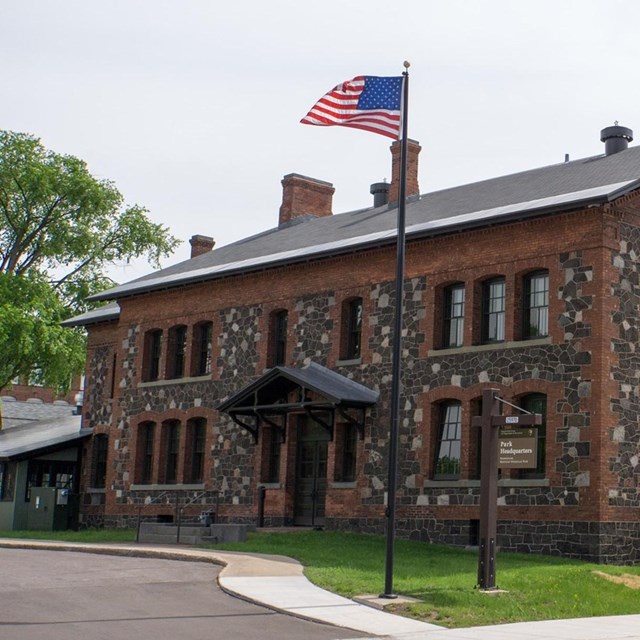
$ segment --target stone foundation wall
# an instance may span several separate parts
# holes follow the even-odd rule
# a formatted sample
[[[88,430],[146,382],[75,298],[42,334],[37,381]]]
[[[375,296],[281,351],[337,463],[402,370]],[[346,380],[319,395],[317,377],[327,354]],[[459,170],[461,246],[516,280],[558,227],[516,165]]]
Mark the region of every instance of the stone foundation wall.
[[[533,553],[579,559],[601,564],[636,565],[640,562],[640,522],[576,522],[503,520],[498,522],[498,547],[501,552]],[[478,545],[478,520],[449,520],[430,518],[398,519],[396,526],[396,536],[401,539],[419,540],[428,543],[446,544],[463,547]],[[326,529],[342,531],[356,531],[361,533],[381,535],[386,534],[386,521],[382,519],[353,518],[345,519],[335,519],[327,518]]]

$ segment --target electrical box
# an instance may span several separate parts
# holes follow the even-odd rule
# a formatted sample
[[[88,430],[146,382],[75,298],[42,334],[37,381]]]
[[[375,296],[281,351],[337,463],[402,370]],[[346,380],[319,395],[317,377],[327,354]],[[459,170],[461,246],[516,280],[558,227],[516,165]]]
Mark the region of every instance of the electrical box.
[[[54,487],[32,487],[30,493],[30,500],[28,504],[27,519],[27,529],[44,531],[65,530],[73,527],[77,496],[71,496],[68,489],[58,489]]]

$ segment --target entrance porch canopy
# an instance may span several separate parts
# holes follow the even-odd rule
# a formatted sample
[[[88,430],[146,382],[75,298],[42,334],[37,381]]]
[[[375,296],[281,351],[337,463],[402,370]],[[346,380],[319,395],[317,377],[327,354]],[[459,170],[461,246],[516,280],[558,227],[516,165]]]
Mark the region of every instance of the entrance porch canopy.
[[[348,422],[356,425],[362,439],[364,435],[364,419],[366,409],[376,404],[380,393],[318,364],[312,362],[303,368],[276,366],[226,400],[219,404],[217,409],[228,414],[237,424],[251,433],[257,443],[260,426],[263,422],[279,430],[283,443],[285,438],[287,413],[303,411],[312,419],[326,429],[332,438],[336,412]]]

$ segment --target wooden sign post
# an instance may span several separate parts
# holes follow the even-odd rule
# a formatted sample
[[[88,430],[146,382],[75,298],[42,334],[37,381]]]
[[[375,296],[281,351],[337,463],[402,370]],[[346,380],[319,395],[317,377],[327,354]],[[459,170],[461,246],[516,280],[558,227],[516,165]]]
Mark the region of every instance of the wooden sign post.
[[[480,514],[478,580],[479,589],[487,591],[496,590],[496,548],[497,524],[498,468],[536,468],[535,433],[520,428],[542,425],[542,416],[538,414],[527,414],[503,417],[500,413],[500,404],[506,402],[498,398],[498,389],[484,389],[482,399],[482,416],[473,418],[472,426],[481,427],[482,436]],[[503,437],[499,438],[498,427],[504,428]],[[518,437],[528,438],[528,442],[518,442]]]

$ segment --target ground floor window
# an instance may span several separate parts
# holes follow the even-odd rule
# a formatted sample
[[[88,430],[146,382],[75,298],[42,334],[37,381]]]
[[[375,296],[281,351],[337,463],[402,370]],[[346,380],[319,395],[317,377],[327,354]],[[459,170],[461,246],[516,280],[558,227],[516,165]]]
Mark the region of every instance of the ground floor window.
[[[106,484],[107,461],[108,447],[108,436],[105,434],[99,434],[94,438],[93,449],[93,463],[92,486],[94,488],[105,488]]]
[[[337,480],[345,482],[352,482],[356,480],[357,472],[357,455],[358,429],[356,425],[351,423],[342,424],[342,435],[341,440],[342,450],[338,452],[338,458],[336,461]]]
[[[15,481],[16,463],[10,462],[0,463],[0,501],[12,501],[14,496]]]
[[[32,487],[51,487],[68,489],[72,492],[76,492],[77,466],[77,462],[61,461],[39,460],[30,460],[28,466],[27,481],[25,497],[25,501],[30,501],[31,491]]]
[[[536,428],[537,448],[536,469],[523,469],[520,473],[520,478],[545,478],[545,470],[546,425],[546,413],[547,399],[544,394],[535,393],[520,398],[519,405],[528,412],[542,414],[542,424]]]
[[[140,467],[140,480],[141,484],[151,484],[153,474],[155,423],[149,422],[140,425],[138,433],[138,440]]]
[[[179,452],[180,434],[180,423],[177,421],[171,421],[163,425],[163,430],[165,463],[165,475],[164,480],[166,484],[176,484],[177,480]]]
[[[135,477],[140,484],[165,484],[172,485],[186,483],[203,483],[206,472],[206,454],[207,420],[202,417],[194,417],[183,423],[179,420],[166,420],[159,424],[152,422],[143,422],[138,425]]]
[[[451,401],[440,404],[440,419],[433,478],[437,480],[448,479],[458,479],[460,472],[461,438],[461,404],[457,401]]]
[[[279,482],[280,476],[280,469],[282,442],[282,438],[280,433],[276,428],[271,428],[268,447],[268,455],[267,474],[265,480],[270,483],[275,483]]]
[[[205,448],[206,436],[206,421],[202,418],[196,418],[188,422],[188,453],[186,462],[190,466],[189,470],[185,465],[185,475],[190,482],[195,483],[199,483],[203,481],[204,475]]]

